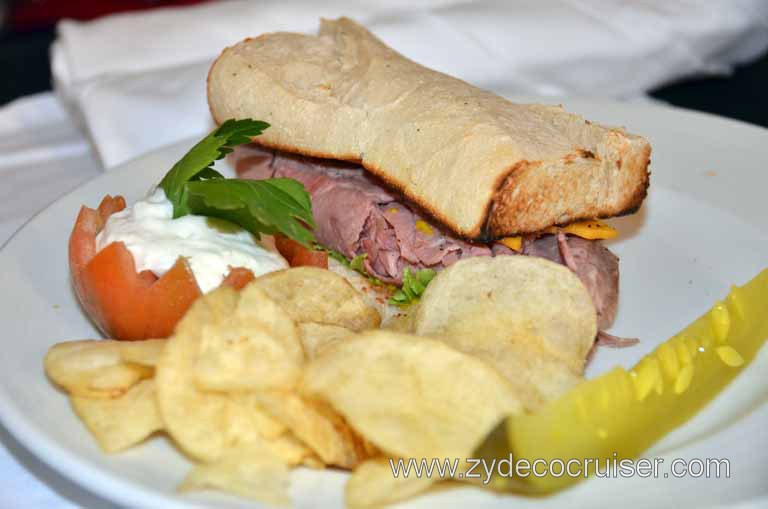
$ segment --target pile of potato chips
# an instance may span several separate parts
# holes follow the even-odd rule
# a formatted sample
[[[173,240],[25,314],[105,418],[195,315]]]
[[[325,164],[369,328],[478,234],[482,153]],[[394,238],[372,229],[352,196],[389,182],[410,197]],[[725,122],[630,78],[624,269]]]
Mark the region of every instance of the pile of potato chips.
[[[158,431],[166,433],[195,464],[180,490],[217,489],[275,504],[288,503],[289,468],[300,466],[316,469],[331,467],[352,471],[345,493],[349,507],[371,507],[403,499],[424,491],[439,478],[393,477],[388,459],[467,458],[487,433],[507,414],[534,409],[578,382],[596,331],[596,313],[584,286],[568,269],[545,260],[521,257],[471,258],[442,271],[429,286],[420,303],[382,327],[379,313],[342,277],[330,271],[311,267],[293,268],[264,275],[239,292],[224,287],[203,296],[191,308],[170,339],[129,342],[91,340],[60,343],[49,349],[44,366],[50,379],[69,393],[72,406],[105,452],[117,452],[136,445]]]

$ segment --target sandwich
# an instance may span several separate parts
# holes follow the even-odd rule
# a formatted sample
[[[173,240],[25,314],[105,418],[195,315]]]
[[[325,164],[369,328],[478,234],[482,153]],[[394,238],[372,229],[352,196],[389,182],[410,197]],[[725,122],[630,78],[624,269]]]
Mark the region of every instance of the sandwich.
[[[325,248],[351,262],[372,280],[396,287],[417,279],[420,273],[438,271],[463,258],[478,256],[539,256],[567,266],[581,278],[594,302],[601,332],[611,326],[618,304],[618,258],[601,243],[616,232],[598,220],[636,212],[644,200],[649,183],[650,144],[643,137],[593,123],[558,106],[515,103],[407,59],[350,19],[322,20],[318,35],[272,33],[245,40],[224,50],[209,70],[207,90],[211,115],[218,124],[232,118],[259,118],[272,125],[251,144],[236,149],[233,157],[240,178],[290,177],[302,183],[311,195],[317,241]],[[598,338],[609,345],[626,343],[603,332]]]

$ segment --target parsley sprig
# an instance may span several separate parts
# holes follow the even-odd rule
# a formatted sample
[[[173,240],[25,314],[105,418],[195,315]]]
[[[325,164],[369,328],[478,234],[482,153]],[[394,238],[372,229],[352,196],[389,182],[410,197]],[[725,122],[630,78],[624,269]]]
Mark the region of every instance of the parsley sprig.
[[[365,277],[375,286],[382,286],[386,284],[383,281],[368,273],[365,267],[364,262],[368,255],[366,254],[359,254],[350,260],[339,252],[319,245],[314,248],[327,252],[328,256]]]
[[[309,248],[315,240],[310,228],[316,226],[312,215],[310,198],[301,182],[282,178],[260,180],[226,179],[212,167],[213,163],[231,153],[235,146],[249,142],[270,126],[267,122],[248,119],[237,120],[229,119],[200,141],[176,163],[160,182],[160,186],[173,206],[173,218],[191,214],[225,219],[238,225],[255,235],[281,233]]]
[[[392,285],[390,285],[394,291],[388,302],[393,305],[406,306],[417,302],[424,292],[436,273],[433,269],[420,269],[415,273],[411,272],[410,267],[405,267],[403,273],[403,278],[402,287],[398,289]],[[330,257],[338,261],[344,265],[366,277],[373,284],[378,286],[384,284],[382,281],[369,274],[365,268],[364,263],[367,254],[360,254],[349,260],[342,254],[336,251],[319,246],[315,248],[326,251]]]
[[[436,273],[433,269],[420,269],[415,274],[411,272],[410,267],[405,267],[403,273],[403,280],[402,287],[393,294],[388,303],[402,306],[409,305],[419,300]]]
[[[302,184],[294,179],[278,178],[259,180],[227,179],[213,168],[213,163],[231,153],[235,146],[249,142],[270,126],[266,122],[249,119],[236,120],[230,119],[200,141],[176,163],[160,182],[160,186],[173,206],[173,218],[192,214],[223,219],[236,224],[256,235],[281,233],[308,247],[319,248],[311,231],[315,224],[312,214],[310,197]],[[422,269],[413,274],[407,266],[403,273],[403,284],[390,298],[390,303],[402,306],[417,302],[436,273],[431,269]],[[350,260],[335,251],[326,249],[331,256],[380,285],[381,281],[368,274],[364,265],[365,255],[359,255]]]

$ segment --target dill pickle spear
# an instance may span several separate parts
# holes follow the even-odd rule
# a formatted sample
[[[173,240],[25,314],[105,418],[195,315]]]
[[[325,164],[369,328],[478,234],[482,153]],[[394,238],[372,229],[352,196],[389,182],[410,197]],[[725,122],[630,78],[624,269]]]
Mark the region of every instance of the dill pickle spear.
[[[644,357],[630,370],[618,367],[594,379],[586,381],[534,414],[509,416],[489,435],[476,451],[476,457],[488,459],[508,459],[511,452],[515,461],[525,457],[530,463],[539,458],[547,461],[559,459],[566,463],[571,459],[597,458],[603,466],[606,459],[635,458],[663,436],[692,417],[722,390],[754,357],[768,336],[768,268],[742,287],[733,286],[728,296],[687,327]],[[489,486],[495,489],[535,494],[551,493],[572,485],[585,477],[583,473],[575,478],[565,474],[561,476],[492,476]]]

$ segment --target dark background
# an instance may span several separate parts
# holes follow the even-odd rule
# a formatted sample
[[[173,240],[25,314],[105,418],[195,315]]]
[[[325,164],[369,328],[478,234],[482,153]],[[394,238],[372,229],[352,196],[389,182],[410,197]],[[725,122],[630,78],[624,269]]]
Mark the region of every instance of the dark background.
[[[79,19],[91,19],[107,13],[174,5],[196,4],[199,0],[152,1],[148,0],[72,0],[68,1],[46,0],[11,2],[0,0],[0,10],[4,4],[7,10],[5,27],[0,30],[0,68],[4,77],[0,81],[0,105],[21,96],[51,89],[49,54],[49,47],[55,36],[54,30],[55,22],[63,16]],[[698,77],[666,85],[651,92],[652,96],[678,106],[709,112],[768,127],[768,53],[754,62],[738,67],[732,75],[724,77]]]

